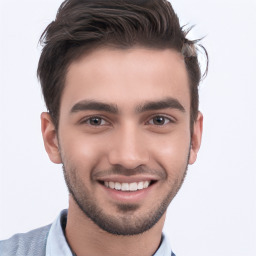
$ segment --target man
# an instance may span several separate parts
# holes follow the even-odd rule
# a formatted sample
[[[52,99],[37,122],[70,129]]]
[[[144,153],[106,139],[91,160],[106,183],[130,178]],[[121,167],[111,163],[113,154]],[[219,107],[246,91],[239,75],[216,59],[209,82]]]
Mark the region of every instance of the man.
[[[174,255],[167,240],[162,232],[167,208],[181,186],[186,174],[187,166],[195,162],[201,141],[203,118],[198,109],[198,86],[201,76],[195,43],[187,39],[169,2],[162,0],[135,1],[129,0],[104,1],[100,0],[66,0],[60,7],[55,21],[47,27],[41,38],[44,44],[38,67],[38,74],[48,111],[41,115],[42,131],[45,147],[51,161],[55,163],[62,163],[65,180],[69,191],[69,209],[63,211],[53,224],[24,234],[18,234],[0,243],[0,255],[70,255],[85,256],[116,255],[161,256]]]

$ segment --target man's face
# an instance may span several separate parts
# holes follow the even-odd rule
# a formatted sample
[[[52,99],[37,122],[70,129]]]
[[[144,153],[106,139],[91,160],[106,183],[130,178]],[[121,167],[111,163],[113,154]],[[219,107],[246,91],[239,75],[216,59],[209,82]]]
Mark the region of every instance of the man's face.
[[[61,101],[58,137],[58,143],[66,181],[72,198],[84,213],[100,227],[113,234],[128,235],[139,234],[151,228],[164,214],[168,206],[180,187],[184,178],[188,163],[195,162],[195,155],[191,156],[190,111],[190,99],[188,79],[184,61],[181,55],[170,49],[163,50],[140,48],[135,48],[123,50],[106,48],[96,50],[72,63],[69,68]]]

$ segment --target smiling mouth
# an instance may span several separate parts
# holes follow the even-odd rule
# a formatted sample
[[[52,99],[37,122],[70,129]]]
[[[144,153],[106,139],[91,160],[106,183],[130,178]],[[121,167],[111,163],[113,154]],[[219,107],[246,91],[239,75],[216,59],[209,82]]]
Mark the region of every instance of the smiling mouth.
[[[128,192],[132,192],[145,189],[152,185],[154,181],[144,181],[128,183],[123,183],[111,181],[104,181],[102,184],[106,187],[115,190]]]

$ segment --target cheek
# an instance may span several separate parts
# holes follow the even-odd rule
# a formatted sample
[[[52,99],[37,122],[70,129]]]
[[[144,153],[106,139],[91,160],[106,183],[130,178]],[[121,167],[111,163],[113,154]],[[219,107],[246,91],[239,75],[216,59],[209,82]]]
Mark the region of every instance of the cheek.
[[[92,168],[99,163],[102,158],[104,154],[104,138],[99,138],[94,136],[90,136],[80,132],[73,131],[67,132],[69,131],[64,131],[61,133],[66,135],[64,136],[60,136],[60,143],[62,154],[65,160],[77,168],[85,168],[87,170]]]
[[[152,158],[155,158],[158,162],[167,172],[168,176],[183,176],[187,166],[188,162],[189,153],[190,147],[190,135],[187,131],[176,136],[170,136],[158,141],[158,146],[152,147]]]

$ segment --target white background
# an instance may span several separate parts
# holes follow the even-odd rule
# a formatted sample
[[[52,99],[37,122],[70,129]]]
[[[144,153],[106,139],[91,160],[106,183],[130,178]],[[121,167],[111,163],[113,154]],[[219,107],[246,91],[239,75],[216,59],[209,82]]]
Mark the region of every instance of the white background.
[[[197,163],[189,168],[189,172],[183,187],[169,208],[165,230],[171,240],[172,247],[178,256],[256,256],[256,180],[255,167],[256,151],[255,147],[256,137],[256,80],[255,76],[256,70],[256,0],[250,0],[213,0],[173,0],[173,5],[181,20],[182,25],[187,23],[197,25],[189,37],[196,38],[207,35],[203,42],[209,53],[210,59],[210,67],[209,74],[200,87],[200,107],[205,117],[203,142]],[[63,180],[61,166],[52,164],[49,160],[44,150],[40,132],[40,113],[45,109],[36,75],[37,64],[41,49],[38,45],[38,40],[45,27],[53,20],[61,0],[1,0],[0,5],[0,239],[4,239],[18,232],[24,232],[52,222],[58,214],[60,210],[67,207],[67,190]]]

